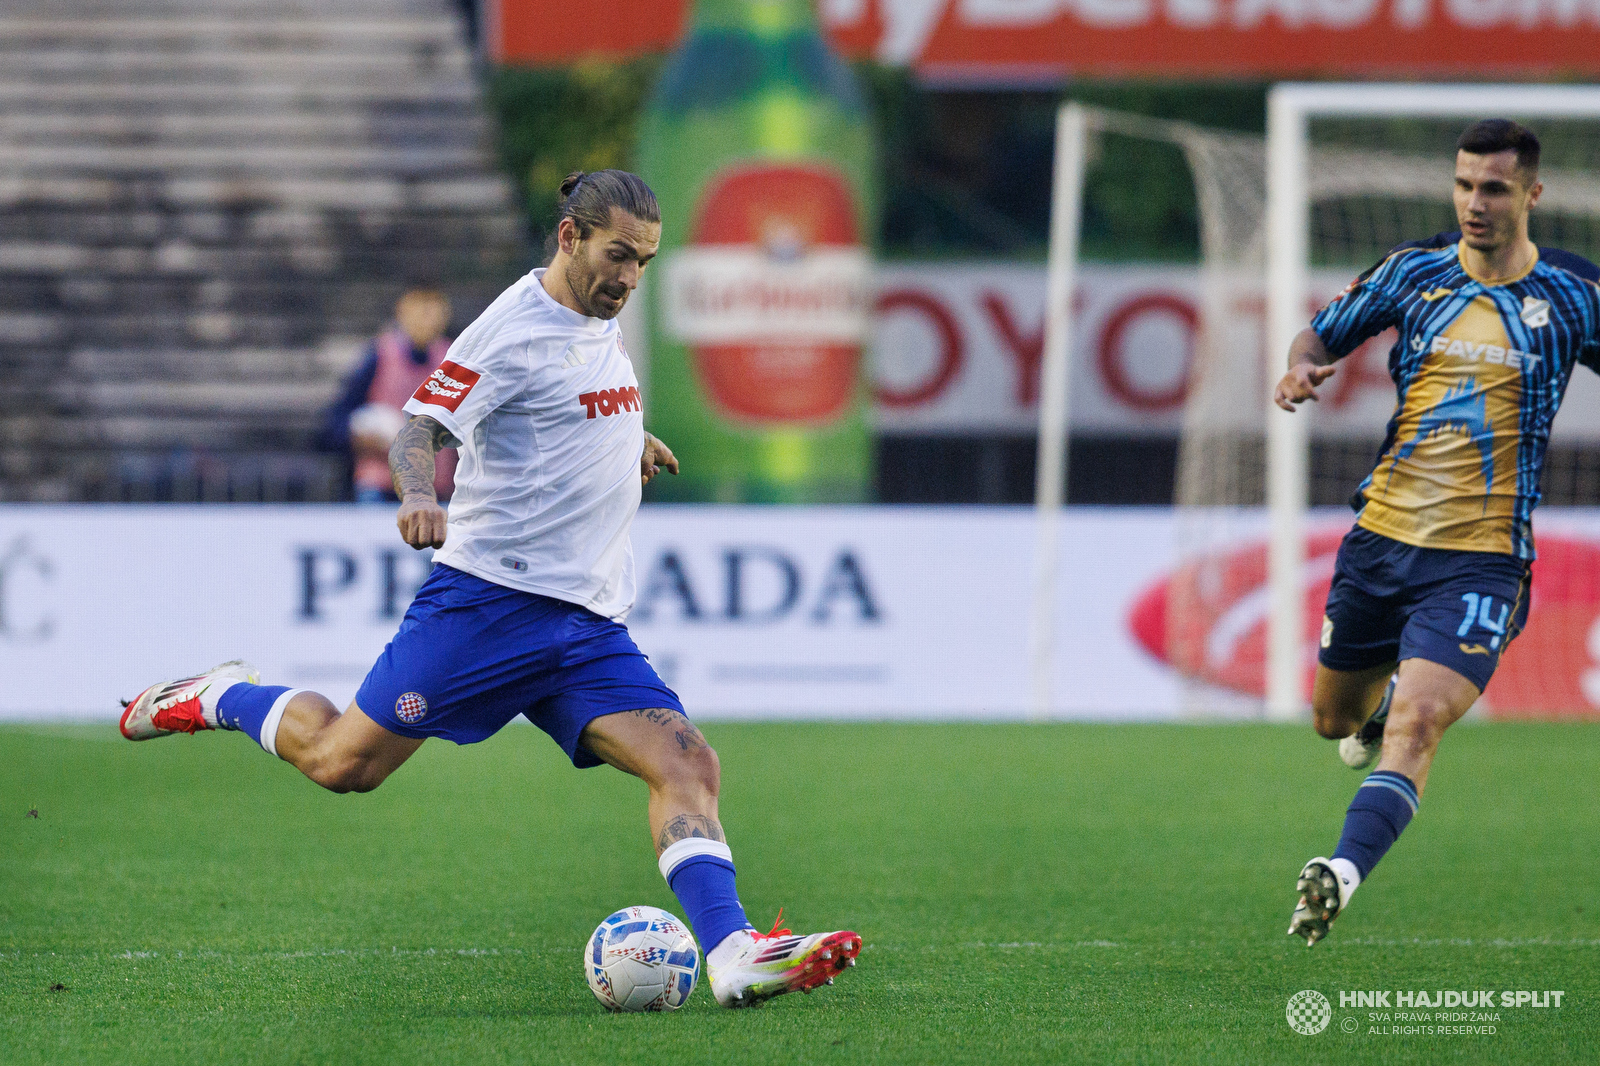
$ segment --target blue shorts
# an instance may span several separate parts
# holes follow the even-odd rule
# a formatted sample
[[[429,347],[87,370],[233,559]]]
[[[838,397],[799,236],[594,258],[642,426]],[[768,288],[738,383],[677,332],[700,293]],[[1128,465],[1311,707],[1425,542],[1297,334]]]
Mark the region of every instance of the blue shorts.
[[[1415,547],[1358,527],[1345,536],[1339,550],[1324,617],[1318,662],[1332,670],[1357,671],[1416,657],[1442,665],[1470,679],[1482,692],[1506,647],[1526,624],[1531,586],[1531,564],[1507,554]]]
[[[356,706],[387,730],[412,738],[442,737],[463,745],[484,740],[522,714],[554,739],[580,769],[601,763],[578,743],[582,730],[595,718],[622,711],[661,708],[684,712],[678,697],[662,682],[623,626],[578,605],[498,585],[438,563],[411,603],[397,632],[367,676],[356,697]]]

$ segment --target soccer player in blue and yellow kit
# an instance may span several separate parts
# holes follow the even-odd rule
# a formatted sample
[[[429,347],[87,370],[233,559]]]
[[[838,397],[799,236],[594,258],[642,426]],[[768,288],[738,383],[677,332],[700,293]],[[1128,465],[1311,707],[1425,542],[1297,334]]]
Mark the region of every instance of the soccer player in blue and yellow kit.
[[[1302,869],[1289,933],[1315,944],[1414,816],[1440,736],[1481,696],[1503,652],[1527,620],[1534,545],[1531,524],[1549,432],[1576,362],[1600,370],[1600,268],[1578,256],[1532,243],[1527,218],[1540,197],[1538,138],[1521,125],[1496,118],[1471,125],[1458,141],[1453,195],[1460,231],[1401,246],[1357,279],[1295,338],[1274,402],[1292,412],[1336,372],[1335,362],[1387,327],[1399,332],[1388,363],[1399,397],[1377,464],[1352,501],[1360,517],[1341,545],[1326,608],[1313,696],[1314,727],[1324,738],[1341,738],[1341,757],[1357,769],[1379,760],[1351,802],[1333,858],[1314,858]]]

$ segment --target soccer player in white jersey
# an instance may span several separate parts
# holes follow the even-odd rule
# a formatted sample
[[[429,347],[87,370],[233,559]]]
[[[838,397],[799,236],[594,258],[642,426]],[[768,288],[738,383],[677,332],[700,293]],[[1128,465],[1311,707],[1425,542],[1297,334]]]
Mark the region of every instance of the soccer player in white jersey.
[[[636,594],[629,530],[645,485],[662,469],[678,471],[671,449],[644,431],[637,381],[615,320],[659,246],[661,225],[654,193],[634,174],[608,170],[565,178],[557,251],[547,269],[533,271],[505,291],[452,345],[447,359],[403,408],[411,416],[389,456],[401,502],[397,520],[402,538],[414,548],[440,547],[430,575],[345,713],[316,692],[261,685],[257,672],[242,660],[146,689],[126,706],[120,730],[133,741],[216,728],[241,731],[324,787],[339,793],[374,790],[430,736],[473,744],[522,714],[552,737],[580,769],[605,763],[645,780],[649,788],[648,820],[663,874],[701,940],[716,1001],[733,1008],[826,983],[855,960],[862,940],[849,930],[798,937],[785,929],[762,935],[749,924],[737,895],[732,854],[718,819],[719,761],[672,691],[661,681],[622,625]],[[456,492],[447,518],[433,488],[435,454],[444,447],[459,447]]]

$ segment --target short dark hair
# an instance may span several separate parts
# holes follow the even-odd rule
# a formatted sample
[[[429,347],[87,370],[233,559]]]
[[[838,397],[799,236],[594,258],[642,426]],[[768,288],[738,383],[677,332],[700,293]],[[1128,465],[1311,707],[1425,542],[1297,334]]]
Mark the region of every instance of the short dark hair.
[[[660,215],[656,197],[646,183],[636,175],[622,170],[609,169],[595,172],[574,172],[566,176],[560,186],[560,219],[573,218],[581,238],[588,238],[594,229],[608,227],[611,222],[611,208],[618,208],[642,221],[660,223]]]
[[[1462,133],[1457,143],[1458,150],[1481,155],[1486,155],[1514,149],[1518,167],[1531,173],[1538,170],[1540,155],[1540,143],[1536,135],[1526,127],[1508,119],[1486,119],[1473,124]]]

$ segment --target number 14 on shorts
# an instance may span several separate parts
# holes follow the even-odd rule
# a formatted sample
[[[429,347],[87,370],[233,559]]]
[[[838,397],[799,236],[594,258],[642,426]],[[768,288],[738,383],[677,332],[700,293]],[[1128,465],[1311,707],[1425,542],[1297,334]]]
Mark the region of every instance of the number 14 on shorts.
[[[1498,619],[1493,615],[1494,597],[1471,592],[1462,594],[1461,598],[1466,604],[1465,614],[1457,632],[1457,637],[1466,637],[1475,622],[1493,634],[1490,643],[1490,649],[1497,649],[1505,632],[1511,605],[1502,600],[1499,605]]]

